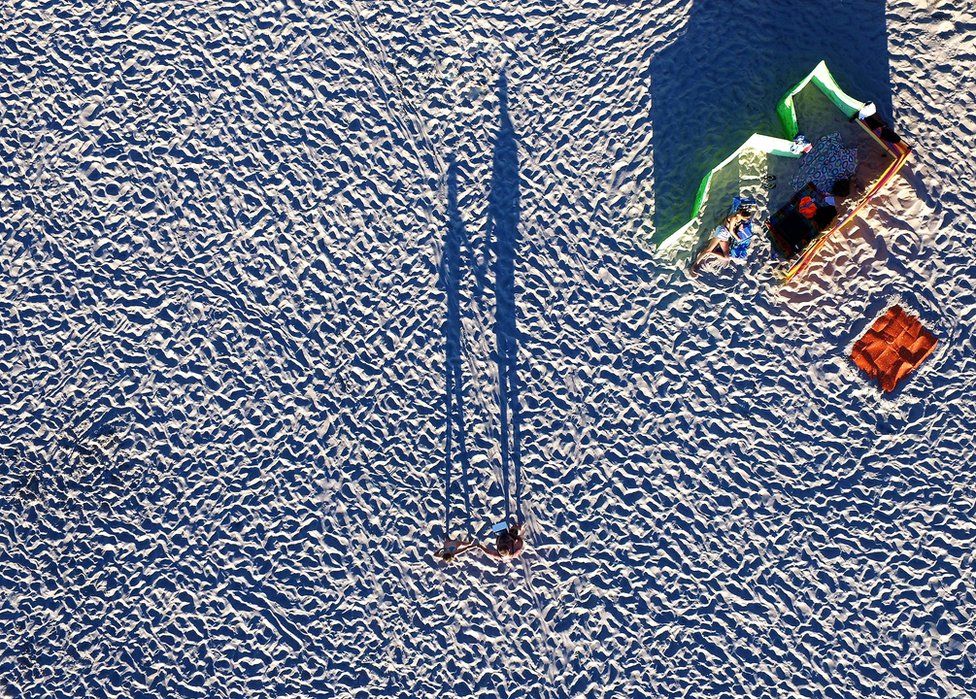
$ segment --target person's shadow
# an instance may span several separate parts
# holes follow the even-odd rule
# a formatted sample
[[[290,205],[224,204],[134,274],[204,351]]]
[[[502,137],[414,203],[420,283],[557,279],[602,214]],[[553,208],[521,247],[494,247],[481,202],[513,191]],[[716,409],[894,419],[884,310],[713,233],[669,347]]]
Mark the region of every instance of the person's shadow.
[[[755,132],[782,137],[782,129],[775,115],[776,102],[822,59],[841,84],[854,98],[875,102],[885,120],[890,119],[891,104],[884,0],[749,0],[743,3],[726,0],[694,0],[686,27],[677,40],[653,57],[650,68],[655,197],[654,242],[659,242],[688,220],[701,178]]]
[[[447,226],[440,266],[440,281],[447,296],[447,312],[444,324],[444,332],[446,363],[445,390],[446,418],[445,471],[445,537],[451,536],[451,523],[452,519],[451,496],[453,476],[453,458],[455,441],[460,459],[461,472],[458,484],[463,495],[464,517],[467,534],[471,532],[471,506],[469,488],[470,457],[467,449],[462,362],[462,332],[461,313],[462,245],[466,241],[464,225],[458,205],[457,164],[452,156],[447,173]]]
[[[513,503],[518,521],[522,523],[521,444],[522,422],[519,397],[517,312],[515,278],[519,238],[520,186],[518,167],[517,137],[508,112],[507,77],[503,71],[499,79],[499,127],[495,142],[482,265],[476,268],[476,292],[483,288],[489,264],[494,277],[496,361],[498,381],[502,495],[504,499],[506,520],[511,524]],[[445,457],[445,536],[450,536],[453,510],[451,504],[452,489],[457,486],[462,491],[467,532],[472,532],[472,514],[469,487],[470,459],[467,449],[463,388],[461,302],[462,248],[466,243],[465,229],[458,205],[457,164],[452,157],[447,171],[447,228],[440,266],[440,279],[447,296],[447,313],[444,325],[446,356],[446,409],[447,415]],[[453,472],[455,445],[461,461],[461,478],[455,479]]]
[[[511,520],[511,502],[515,505],[518,520],[522,521],[521,452],[521,418],[518,373],[518,335],[515,278],[519,239],[520,197],[519,167],[516,134],[508,112],[508,78],[503,70],[499,78],[499,128],[495,139],[485,242],[485,261],[493,253],[494,287],[496,306],[495,326],[500,418],[500,445],[503,492],[507,520]],[[511,498],[511,479],[515,482],[514,502]]]

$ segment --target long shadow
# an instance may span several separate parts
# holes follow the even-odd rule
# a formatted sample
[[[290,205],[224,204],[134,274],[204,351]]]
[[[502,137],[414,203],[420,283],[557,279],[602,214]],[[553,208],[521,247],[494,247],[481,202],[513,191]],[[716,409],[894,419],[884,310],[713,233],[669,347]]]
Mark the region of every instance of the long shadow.
[[[486,252],[493,247],[496,309],[495,329],[496,337],[496,357],[499,387],[501,468],[507,521],[511,521],[511,506],[510,470],[514,469],[515,493],[515,507],[519,522],[523,521],[521,502],[521,419],[518,376],[518,339],[515,281],[518,241],[518,225],[520,214],[520,191],[517,137],[508,112],[508,87],[507,76],[504,71],[500,75],[498,87],[499,103],[499,126],[494,147],[493,163],[486,235]]]
[[[655,204],[655,241],[660,241],[687,220],[701,177],[754,132],[782,135],[775,114],[776,101],[822,59],[852,97],[874,102],[887,120],[892,115],[884,0],[740,0],[695,0],[683,35],[653,58],[650,68],[651,79]]]
[[[462,360],[462,341],[460,280],[462,276],[461,253],[462,244],[465,240],[465,229],[458,205],[456,161],[452,157],[447,174],[447,204],[448,222],[440,268],[440,279],[447,295],[447,313],[444,324],[444,331],[446,362],[445,396],[446,410],[445,479],[445,537],[451,536],[451,494],[454,442],[456,438],[461,464],[460,485],[465,507],[464,518],[467,533],[471,533],[471,507],[468,476],[470,471],[470,460],[466,444],[466,438]]]

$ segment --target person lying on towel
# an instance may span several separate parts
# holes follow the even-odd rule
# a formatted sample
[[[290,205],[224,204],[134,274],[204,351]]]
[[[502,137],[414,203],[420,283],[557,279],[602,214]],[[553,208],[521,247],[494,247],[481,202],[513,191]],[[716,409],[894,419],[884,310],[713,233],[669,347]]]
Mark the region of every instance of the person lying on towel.
[[[729,215],[712,231],[709,241],[698,255],[691,267],[692,276],[697,276],[698,268],[707,260],[719,259],[723,262],[731,261],[738,264],[744,264],[753,235],[753,224],[756,211],[755,202],[750,199],[735,197]]]

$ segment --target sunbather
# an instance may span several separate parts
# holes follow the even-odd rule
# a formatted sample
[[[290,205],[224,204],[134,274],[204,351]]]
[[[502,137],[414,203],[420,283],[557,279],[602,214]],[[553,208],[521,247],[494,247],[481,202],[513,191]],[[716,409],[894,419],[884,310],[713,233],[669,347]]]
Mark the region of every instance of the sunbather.
[[[752,236],[752,221],[755,215],[755,209],[752,204],[734,205],[732,213],[725,217],[720,225],[714,229],[708,242],[696,258],[690,269],[693,276],[697,274],[699,266],[710,256],[716,257],[724,261],[731,259],[737,262],[744,262]]]

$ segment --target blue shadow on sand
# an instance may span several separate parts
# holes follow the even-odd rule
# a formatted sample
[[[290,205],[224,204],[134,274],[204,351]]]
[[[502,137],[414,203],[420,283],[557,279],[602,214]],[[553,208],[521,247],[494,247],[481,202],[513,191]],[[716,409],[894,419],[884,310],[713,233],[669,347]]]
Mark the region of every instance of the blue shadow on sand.
[[[854,97],[875,102],[883,118],[890,121],[891,105],[885,9],[885,0],[739,0],[695,0],[690,10],[688,24],[678,39],[654,57],[650,67],[655,192],[654,239],[658,243],[688,219],[701,177],[755,132],[778,136],[782,131],[775,113],[776,102],[822,59],[841,83]]]
[[[451,493],[454,444],[456,440],[461,463],[460,485],[465,509],[465,524],[467,532],[471,531],[471,506],[469,488],[470,458],[467,450],[465,420],[462,356],[462,339],[460,282],[462,275],[461,252],[465,237],[464,225],[458,205],[457,176],[457,164],[453,157],[449,163],[447,178],[447,210],[448,222],[440,266],[440,279],[447,296],[447,313],[444,324],[444,332],[446,363],[445,395],[446,413],[445,476],[445,536],[451,536]]]
[[[508,112],[508,87],[507,76],[503,70],[498,83],[499,107],[499,126],[494,147],[491,183],[485,244],[486,259],[494,252],[494,267],[496,311],[495,326],[500,418],[500,443],[503,490],[507,520],[511,521],[511,499],[510,470],[514,471],[515,491],[514,499],[518,520],[522,520],[521,495],[521,418],[518,376],[518,335],[515,278],[518,245],[519,241],[518,226],[520,215],[520,191],[517,137]]]

